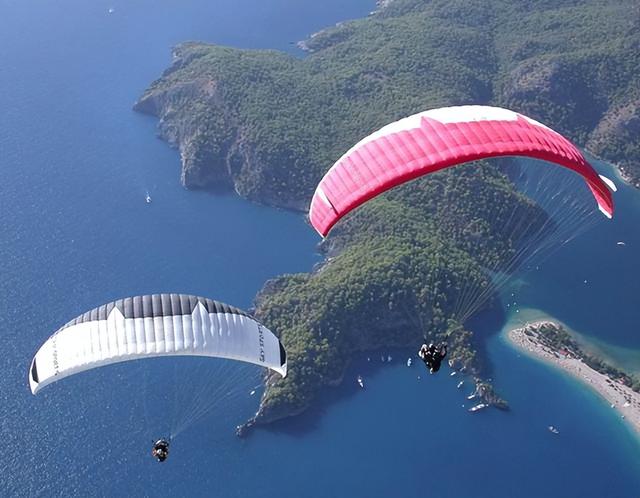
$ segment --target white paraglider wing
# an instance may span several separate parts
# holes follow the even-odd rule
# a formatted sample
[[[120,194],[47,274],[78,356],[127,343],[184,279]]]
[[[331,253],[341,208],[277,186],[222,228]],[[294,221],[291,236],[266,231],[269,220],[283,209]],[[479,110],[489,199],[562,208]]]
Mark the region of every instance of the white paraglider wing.
[[[238,309],[210,299],[182,294],[157,294],[127,298],[109,303],[81,315],[62,327],[43,344],[33,359],[29,374],[29,380],[32,393],[36,394],[42,387],[74,374],[102,366],[137,359],[164,356],[200,356],[224,358],[248,362],[274,370],[284,377],[287,371],[286,353],[277,337],[269,330],[246,313]]]

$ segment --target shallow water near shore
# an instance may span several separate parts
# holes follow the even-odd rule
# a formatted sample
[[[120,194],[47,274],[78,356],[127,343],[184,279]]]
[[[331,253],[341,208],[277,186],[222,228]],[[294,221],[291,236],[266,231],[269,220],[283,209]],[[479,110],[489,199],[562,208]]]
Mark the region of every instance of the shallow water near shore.
[[[535,321],[548,320],[561,323],[573,336],[584,350],[606,361],[610,364],[627,372],[627,373],[636,374],[640,373],[640,349],[615,345],[608,342],[593,335],[584,334],[570,327],[565,323],[545,312],[541,310],[528,308],[520,308],[517,313],[511,312],[508,318],[508,322],[503,329],[516,328]]]
[[[598,354],[600,358],[605,358],[602,354],[603,348],[599,345],[594,345],[591,338],[588,338],[572,329],[557,319],[539,310],[526,308],[518,310],[519,313],[511,312],[508,316],[506,321],[499,334],[500,340],[512,348],[520,356],[524,356],[551,368],[562,375],[579,382],[578,389],[586,389],[592,391],[600,397],[600,402],[612,409],[616,418],[621,419],[625,411],[621,411],[622,401],[615,408],[610,405],[610,401],[593,386],[553,362],[542,358],[531,352],[522,349],[507,336],[510,331],[526,327],[537,322],[544,322],[548,321],[559,324],[567,330],[585,351]],[[640,442],[640,435],[633,426],[629,417],[625,423],[631,430],[633,436]],[[606,357],[610,364],[619,368],[623,367],[612,357]],[[610,349],[610,345],[605,346]],[[631,351],[626,349],[624,351]]]
[[[456,390],[459,379],[447,370],[430,377],[418,362],[407,368],[405,361],[414,351],[388,351],[356,357],[340,387],[326,392],[307,414],[239,441],[232,427],[252,414],[258,400],[249,396],[208,417],[175,440],[169,462],[159,466],[149,457],[150,440],[158,436],[138,393],[137,365],[121,365],[65,380],[33,397],[27,388],[27,369],[34,351],[55,328],[82,311],[120,296],[161,291],[200,293],[246,308],[266,279],[282,273],[308,271],[319,258],[314,252],[318,238],[300,215],[253,205],[234,197],[186,191],[179,186],[179,155],[154,137],[155,120],[131,112],[131,104],[170,62],[170,46],[183,40],[199,39],[242,47],[264,47],[298,51],[289,43],[344,18],[365,16],[374,1],[185,1],[177,5],[167,1],[0,1],[0,105],[0,213],[0,299],[0,369],[0,435],[6,446],[0,454],[0,496],[224,496],[228,497],[425,496],[425,483],[437,477],[432,496],[541,497],[626,497],[640,494],[640,446],[595,395],[534,361],[519,356],[500,341],[501,317],[484,316],[475,321],[480,335],[490,337],[487,351],[498,390],[511,402],[512,412],[489,410],[468,414],[470,382]],[[640,238],[631,228],[640,216],[633,194],[625,190],[618,208],[626,227],[590,232],[583,260],[612,261],[589,268],[594,287],[576,285],[578,303],[573,303],[573,276],[582,276],[585,265],[570,254],[531,279],[519,299],[545,310],[581,331],[625,347],[640,346],[638,339],[627,337],[636,318],[623,292],[611,294],[603,270],[617,286],[629,285],[627,299],[639,294],[631,255],[623,261],[609,255],[611,242],[624,235],[630,249]],[[624,309],[611,335],[593,319],[598,312],[585,302],[606,310]],[[149,378],[164,376],[163,363],[149,362]],[[556,438],[545,429],[556,424],[563,432]],[[354,383],[358,373],[364,376],[364,391]],[[380,354],[393,356],[391,363],[380,361]],[[559,289],[549,297],[550,283]],[[147,190],[154,201],[145,204]]]

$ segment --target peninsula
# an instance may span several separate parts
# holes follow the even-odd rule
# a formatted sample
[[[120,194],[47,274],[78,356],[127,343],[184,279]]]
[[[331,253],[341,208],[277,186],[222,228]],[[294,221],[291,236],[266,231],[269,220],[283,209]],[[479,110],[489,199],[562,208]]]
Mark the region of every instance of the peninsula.
[[[550,125],[601,157],[619,164],[627,179],[640,182],[640,142],[638,81],[640,77],[638,20],[639,8],[634,0],[541,1],[534,6],[515,0],[395,0],[378,2],[378,10],[363,19],[345,22],[320,32],[304,43],[309,55],[302,58],[271,50],[244,50],[193,42],[175,47],[171,67],[141,95],[134,109],[158,117],[160,136],[181,152],[181,181],[186,187],[233,192],[261,204],[306,212],[315,186],[329,166],[362,137],[395,119],[429,108],[474,103],[514,108]],[[416,348],[423,340],[448,341],[454,367],[474,376],[484,402],[507,408],[487,381],[489,367],[477,350],[476,338],[466,325],[467,313],[491,306],[496,297],[490,269],[520,253],[525,243],[542,226],[554,227],[540,207],[522,195],[493,161],[419,180],[377,198],[343,221],[319,246],[326,260],[311,273],[281,276],[266,283],[255,300],[255,315],[278,333],[289,354],[290,373],[286,380],[269,377],[259,411],[249,424],[268,423],[311,408],[318,390],[339,383],[353,354],[403,346]],[[504,227],[515,214],[534,221],[521,231],[505,234]]]
[[[534,357],[559,368],[576,378],[597,392],[640,435],[640,379],[636,379],[590,354],[584,351],[567,330],[559,323],[549,320],[541,320],[508,331],[506,335],[510,343],[522,351]]]

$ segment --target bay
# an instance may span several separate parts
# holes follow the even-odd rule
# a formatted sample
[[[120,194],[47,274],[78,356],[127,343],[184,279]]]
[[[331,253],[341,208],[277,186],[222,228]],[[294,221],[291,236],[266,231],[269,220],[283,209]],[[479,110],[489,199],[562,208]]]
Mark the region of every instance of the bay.
[[[309,270],[317,262],[315,234],[299,215],[254,205],[234,197],[187,191],[179,186],[178,154],[154,138],[155,120],[131,112],[132,103],[169,63],[171,46],[190,38],[246,48],[277,48],[300,55],[290,42],[343,19],[363,16],[374,7],[371,1],[294,2],[290,0],[182,1],[0,1],[0,263],[0,434],[5,445],[0,454],[0,496],[293,496],[635,496],[640,491],[640,447],[628,429],[591,391],[508,348],[499,337],[507,317],[491,314],[478,317],[474,328],[488,339],[488,356],[498,389],[511,402],[512,412],[485,411],[469,415],[469,384],[457,391],[458,376],[428,376],[417,364],[407,368],[405,361],[414,351],[383,351],[394,360],[382,363],[378,355],[358,356],[346,374],[344,386],[325,394],[310,413],[238,441],[231,427],[251,414],[257,401],[251,397],[229,406],[225,416],[211,415],[176,440],[168,464],[159,466],[148,455],[152,432],[138,390],[136,366],[123,365],[68,379],[32,397],[25,379],[30,359],[41,342],[64,321],[89,308],[124,295],[163,291],[201,293],[246,308],[266,279],[279,274]],[[597,227],[544,264],[536,274],[525,274],[518,301],[557,316],[580,332],[630,350],[640,347],[633,327],[637,314],[637,263],[632,260],[640,212],[637,193],[623,187],[616,197],[619,216],[611,224]],[[545,428],[552,423],[563,429],[556,439]],[[357,374],[365,376],[365,391],[355,384]],[[628,241],[624,249],[614,244],[619,238]],[[144,203],[148,191],[154,202]]]

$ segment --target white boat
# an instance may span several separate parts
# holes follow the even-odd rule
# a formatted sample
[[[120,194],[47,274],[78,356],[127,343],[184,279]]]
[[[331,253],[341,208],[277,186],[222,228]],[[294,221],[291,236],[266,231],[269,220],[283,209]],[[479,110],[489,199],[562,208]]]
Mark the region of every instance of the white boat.
[[[555,427],[551,425],[549,427],[548,425],[548,430],[554,434],[559,434],[559,430]]]
[[[363,379],[361,375],[358,375],[357,378],[357,382],[361,388],[364,388],[364,384]]]
[[[387,362],[391,362],[392,361],[392,357],[389,355],[387,358]]]
[[[627,244],[623,241],[618,241],[616,244],[619,246],[624,246]]]
[[[253,390],[250,392],[250,396],[251,396],[255,395],[256,391],[257,390]]]
[[[462,380],[457,384],[457,388],[460,389],[464,383],[464,380]]]
[[[485,408],[489,406],[483,402],[472,407],[467,411],[472,412],[476,412]]]
[[[113,14],[115,11],[115,9],[113,8],[109,8],[108,11],[109,14]]]
[[[450,376],[454,376],[457,375],[457,371],[452,371],[450,374]]]
[[[152,201],[152,199],[149,193],[146,193],[145,198],[146,203],[151,203]]]
[[[413,359],[409,358],[407,359],[407,363],[406,363],[409,368],[412,364],[412,360]]]

